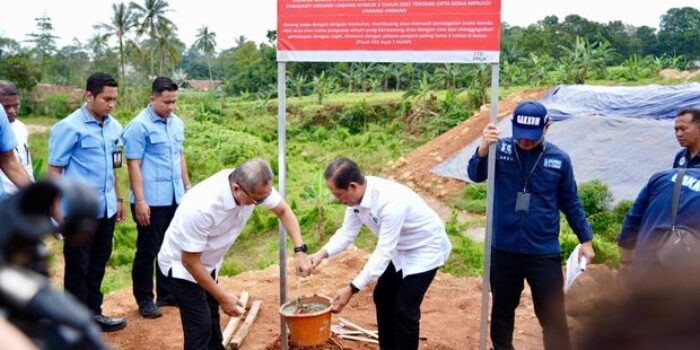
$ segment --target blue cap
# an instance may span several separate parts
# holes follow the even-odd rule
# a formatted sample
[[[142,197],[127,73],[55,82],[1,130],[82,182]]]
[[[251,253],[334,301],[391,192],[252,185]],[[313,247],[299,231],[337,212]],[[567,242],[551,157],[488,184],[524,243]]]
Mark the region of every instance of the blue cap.
[[[523,101],[517,105],[513,112],[512,118],[513,132],[513,138],[517,140],[520,139],[536,141],[541,140],[545,126],[549,124],[550,118],[547,110],[545,106],[538,102],[532,101]]]

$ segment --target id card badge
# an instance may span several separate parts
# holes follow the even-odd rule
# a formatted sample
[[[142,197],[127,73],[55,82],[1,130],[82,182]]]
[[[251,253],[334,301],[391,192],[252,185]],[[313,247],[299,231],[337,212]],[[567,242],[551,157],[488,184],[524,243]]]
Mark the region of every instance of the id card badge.
[[[529,212],[530,203],[531,199],[531,193],[525,192],[519,192],[517,193],[515,209],[516,213],[525,214]]]
[[[113,168],[120,168],[122,167],[123,151],[118,149],[113,152]]]

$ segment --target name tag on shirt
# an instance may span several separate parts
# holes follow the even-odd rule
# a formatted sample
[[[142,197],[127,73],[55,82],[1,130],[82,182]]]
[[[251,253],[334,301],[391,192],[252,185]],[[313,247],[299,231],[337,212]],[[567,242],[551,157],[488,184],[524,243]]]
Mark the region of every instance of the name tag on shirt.
[[[123,147],[119,145],[119,141],[115,139],[114,144],[115,144],[113,154],[112,152],[113,160],[113,168],[121,168],[123,164]]]
[[[544,161],[544,167],[549,168],[557,169],[561,169],[562,165],[562,161],[559,159],[549,158],[545,158]]]

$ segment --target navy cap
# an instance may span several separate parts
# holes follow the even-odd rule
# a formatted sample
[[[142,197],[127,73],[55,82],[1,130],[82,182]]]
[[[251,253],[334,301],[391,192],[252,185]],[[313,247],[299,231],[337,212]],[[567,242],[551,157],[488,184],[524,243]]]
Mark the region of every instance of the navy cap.
[[[536,141],[541,140],[545,126],[549,124],[550,118],[547,110],[545,106],[538,102],[532,101],[523,101],[517,105],[513,112],[512,118],[513,132],[513,138],[517,140],[520,139]]]

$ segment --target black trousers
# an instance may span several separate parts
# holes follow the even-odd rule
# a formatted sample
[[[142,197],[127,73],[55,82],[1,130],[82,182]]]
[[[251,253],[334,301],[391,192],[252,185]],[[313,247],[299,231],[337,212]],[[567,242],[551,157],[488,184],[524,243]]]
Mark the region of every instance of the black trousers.
[[[208,293],[196,283],[182,279],[169,277],[172,293],[179,307],[184,336],[184,350],[190,350],[213,349],[220,350],[226,349],[222,344],[223,338],[220,326],[219,305],[215,298]],[[212,279],[216,275],[212,272]]]
[[[111,217],[99,219],[95,235],[76,247],[65,242],[63,250],[65,264],[64,283],[64,288],[90,309],[94,314],[102,314],[102,309],[103,295],[101,291],[101,286],[105,273],[106,265],[112,252],[112,244],[116,219],[116,215]]]
[[[373,294],[376,310],[380,349],[385,350],[418,350],[419,336],[420,308],[423,298],[437,271],[437,268],[426,272],[408,276],[404,279],[401,271],[396,271],[394,266],[392,262],[379,278]]]
[[[491,339],[495,350],[508,349],[514,349],[512,345],[515,311],[519,303],[525,279],[530,286],[536,315],[543,329],[544,348],[550,350],[565,350],[570,349],[570,341],[564,307],[563,276],[560,255],[531,255],[510,253],[493,249],[490,278],[493,300],[491,315]]]
[[[132,276],[133,294],[137,303],[144,301],[153,301],[154,298],[153,287],[154,262],[155,263],[156,285],[156,293],[159,300],[163,300],[171,295],[168,278],[160,271],[157,262],[157,255],[162,244],[165,233],[172,219],[177,208],[177,203],[170,206],[157,206],[151,207],[150,225],[146,226],[137,225],[137,235],[136,250],[132,270]],[[136,223],[136,219],[134,214],[134,204],[131,205],[132,217]]]

